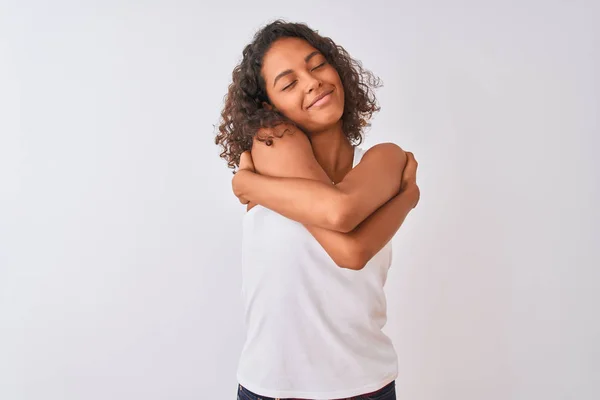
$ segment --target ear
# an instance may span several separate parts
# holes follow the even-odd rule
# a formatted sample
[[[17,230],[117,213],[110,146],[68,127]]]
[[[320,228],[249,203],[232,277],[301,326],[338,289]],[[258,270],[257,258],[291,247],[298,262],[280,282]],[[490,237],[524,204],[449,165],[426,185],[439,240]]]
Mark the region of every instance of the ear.
[[[275,107],[274,107],[270,104],[266,102],[263,101],[262,104],[263,108],[264,108],[270,111],[276,111]]]

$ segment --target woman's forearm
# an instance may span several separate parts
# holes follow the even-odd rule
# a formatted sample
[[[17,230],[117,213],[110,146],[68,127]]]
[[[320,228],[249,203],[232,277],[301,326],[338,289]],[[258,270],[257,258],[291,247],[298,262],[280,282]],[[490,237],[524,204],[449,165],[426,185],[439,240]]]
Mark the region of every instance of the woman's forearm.
[[[366,219],[356,228],[352,232],[346,233],[335,232],[308,225],[304,225],[331,257],[340,267],[358,270],[363,268],[367,262],[389,242],[401,226],[409,212],[414,208],[419,196],[419,188],[415,185],[410,186],[386,203]]]
[[[339,190],[331,183],[312,179],[275,177],[262,175],[248,171],[241,170],[236,175],[233,182],[235,195],[244,198],[253,203],[259,204],[291,219],[301,223],[336,231],[340,229],[340,221],[344,208],[344,193]]]
[[[364,221],[354,230],[348,234],[360,244],[359,248],[363,250],[362,259],[365,263],[369,260],[389,242],[402,225],[406,217],[415,206],[419,197],[419,189],[417,185],[410,185],[398,195],[393,198]]]

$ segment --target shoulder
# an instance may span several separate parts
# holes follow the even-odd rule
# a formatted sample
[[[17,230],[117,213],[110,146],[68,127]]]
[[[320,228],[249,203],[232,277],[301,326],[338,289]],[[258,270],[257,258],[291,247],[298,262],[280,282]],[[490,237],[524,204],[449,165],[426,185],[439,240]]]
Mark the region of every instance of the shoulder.
[[[261,128],[254,137],[252,147],[252,156],[276,153],[300,153],[308,151],[312,154],[312,148],[309,139],[301,130],[294,126],[289,124],[282,124],[272,128]]]
[[[274,128],[269,128],[261,129],[254,138],[251,153],[257,173],[273,176],[301,176],[303,170],[316,168],[318,164],[315,158],[310,141],[304,132],[292,125],[287,124],[283,124]]]
[[[362,160],[371,162],[373,161],[379,163],[405,165],[407,158],[405,151],[397,144],[391,142],[387,142],[374,145],[366,151],[364,153]]]

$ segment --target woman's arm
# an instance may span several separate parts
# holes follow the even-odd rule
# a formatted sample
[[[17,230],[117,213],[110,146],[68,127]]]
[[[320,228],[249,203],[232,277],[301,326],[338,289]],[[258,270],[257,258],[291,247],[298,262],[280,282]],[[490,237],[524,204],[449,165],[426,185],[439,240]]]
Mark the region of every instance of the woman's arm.
[[[342,233],[326,229],[313,225],[305,225],[308,231],[312,234],[338,266],[350,269],[359,270],[390,240],[402,224],[408,213],[417,203],[419,196],[419,190],[416,184],[416,162],[409,152],[409,161],[401,178],[403,182],[401,192],[377,210],[350,233]],[[266,165],[264,173],[272,173],[279,177],[294,176],[301,172],[297,171],[303,167],[303,163],[296,163],[284,158],[277,157],[278,152],[281,147],[273,147],[270,152],[260,154],[260,159],[254,159],[254,164],[260,162]],[[325,175],[324,184],[329,180]],[[314,179],[318,179],[317,174],[313,174]],[[251,165],[249,169],[253,169],[255,165]],[[304,170],[305,175],[311,175]],[[249,204],[249,210],[254,205]],[[245,156],[243,160],[249,160]]]
[[[356,229],[348,233],[336,232],[312,226],[305,226],[339,267],[357,270],[362,269],[372,257],[376,254],[390,241],[401,226],[409,212],[416,206],[420,196],[418,186],[411,183],[403,190],[359,225]]]
[[[350,232],[377,209],[398,193],[401,181],[401,175],[406,162],[406,156],[403,150],[392,142],[377,145],[367,151],[359,164],[349,172],[339,184],[333,185],[325,172],[315,158],[309,140],[303,132],[293,128],[290,133],[274,140],[272,146],[267,146],[262,142],[255,140],[253,145],[252,156],[258,174],[247,170],[240,170],[233,179],[233,189],[236,196],[264,206],[298,222],[341,232]],[[286,167],[288,174],[283,174],[277,169],[272,168],[273,164]]]

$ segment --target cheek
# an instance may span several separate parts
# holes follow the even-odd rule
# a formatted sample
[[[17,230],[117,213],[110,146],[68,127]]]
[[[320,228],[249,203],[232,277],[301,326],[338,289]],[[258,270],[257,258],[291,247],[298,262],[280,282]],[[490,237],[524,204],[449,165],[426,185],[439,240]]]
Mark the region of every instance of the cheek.
[[[327,73],[329,82],[341,87],[341,79],[336,69],[332,67],[327,70]]]
[[[278,111],[288,118],[295,120],[299,115],[302,111],[303,98],[302,94],[298,92],[299,93],[289,93],[280,96],[276,96],[272,101]]]
[[[342,82],[340,77],[336,70],[332,67],[327,71],[326,76],[324,76],[324,80],[336,86],[338,92],[337,96],[343,100],[344,98],[344,90]]]
[[[340,94],[342,99],[344,98],[344,94],[345,94],[344,88],[340,78],[338,75],[336,85],[339,90],[339,94]]]

